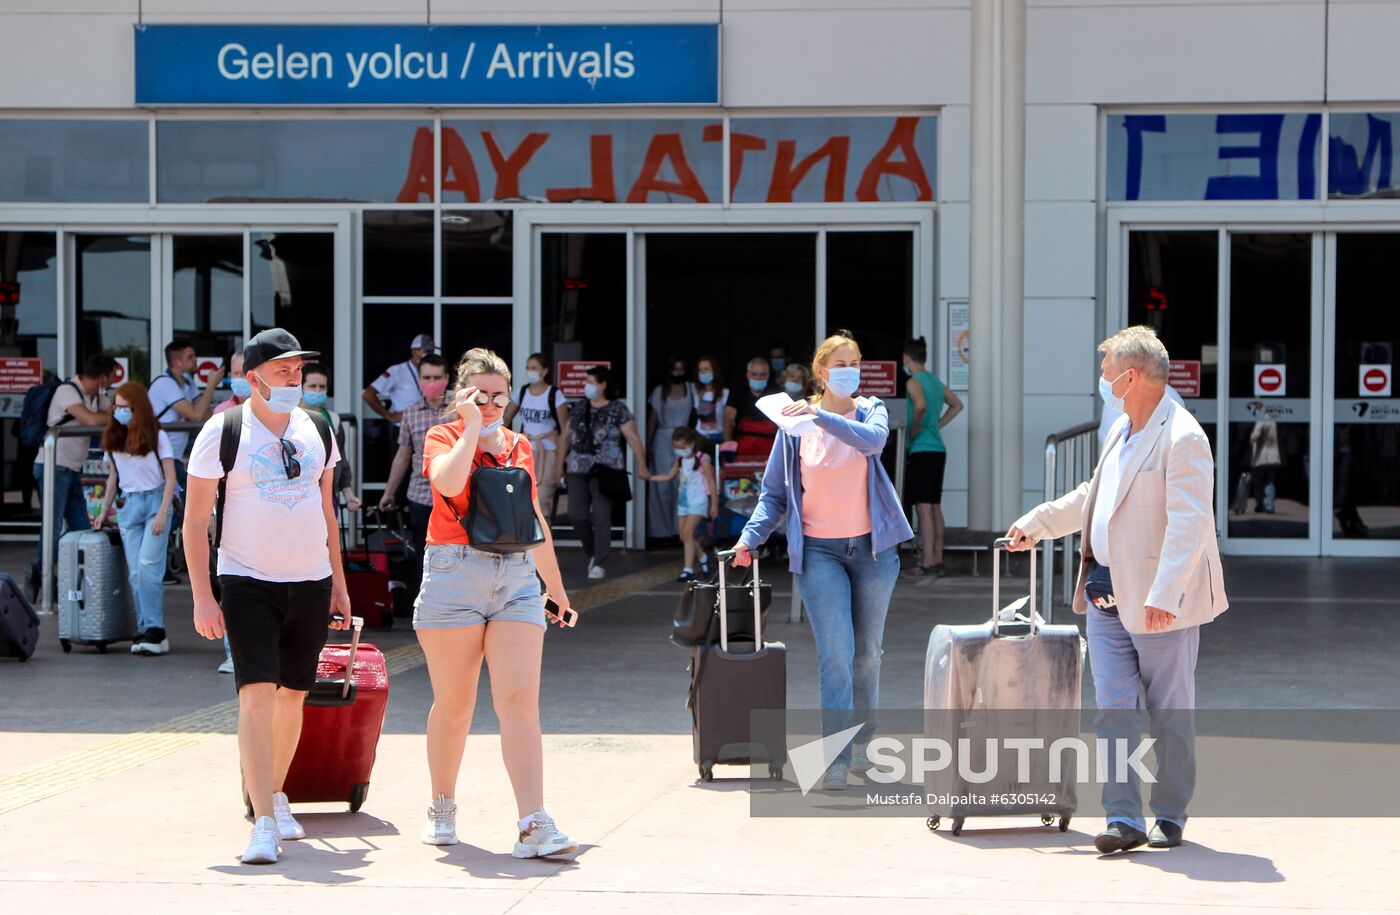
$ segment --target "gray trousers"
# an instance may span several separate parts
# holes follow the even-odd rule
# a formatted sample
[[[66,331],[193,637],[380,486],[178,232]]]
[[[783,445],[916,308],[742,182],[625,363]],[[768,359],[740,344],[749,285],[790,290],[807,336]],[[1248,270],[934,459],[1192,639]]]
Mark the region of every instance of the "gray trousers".
[[[612,518],[612,502],[600,492],[598,480],[589,474],[568,473],[568,514],[573,528],[577,531],[585,551],[591,560],[600,566],[604,565],[610,553]]]

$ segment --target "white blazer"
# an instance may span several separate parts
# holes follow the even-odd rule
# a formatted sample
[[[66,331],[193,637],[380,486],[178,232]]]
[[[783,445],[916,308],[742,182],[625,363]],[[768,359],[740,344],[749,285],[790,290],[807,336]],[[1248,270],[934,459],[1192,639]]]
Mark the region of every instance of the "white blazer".
[[[1165,395],[1142,430],[1122,474],[1116,494],[1098,492],[1103,459],[1128,428],[1126,416],[1114,423],[1093,478],[1061,498],[1038,506],[1015,523],[1018,528],[1037,541],[1089,530],[1098,498],[1113,498],[1114,506],[1108,527],[1114,592],[1122,625],[1131,633],[1147,633],[1145,606],[1167,610],[1175,615],[1171,630],[1210,622],[1227,608],[1213,506],[1214,464],[1207,438],[1195,418]],[[1086,535],[1073,606],[1075,613],[1087,613],[1083,584],[1093,550]]]

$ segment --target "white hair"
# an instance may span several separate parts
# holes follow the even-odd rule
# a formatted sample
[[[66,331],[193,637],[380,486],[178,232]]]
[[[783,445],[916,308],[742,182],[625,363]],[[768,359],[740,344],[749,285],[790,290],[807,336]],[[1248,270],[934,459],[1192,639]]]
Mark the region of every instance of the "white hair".
[[[1168,352],[1152,327],[1145,325],[1137,325],[1122,329],[1098,345],[1098,351],[1107,354],[1116,360],[1123,369],[1135,368],[1150,379],[1165,382],[1168,377],[1170,362]]]

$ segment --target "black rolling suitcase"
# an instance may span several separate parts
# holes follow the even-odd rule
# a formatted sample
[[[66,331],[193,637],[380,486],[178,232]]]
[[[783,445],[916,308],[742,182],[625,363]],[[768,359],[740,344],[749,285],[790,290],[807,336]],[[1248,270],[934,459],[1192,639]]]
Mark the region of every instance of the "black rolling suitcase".
[[[39,619],[19,587],[9,575],[0,572],[0,657],[14,657],[26,662],[33,654],[37,644],[39,628]]]
[[[751,733],[750,711],[759,709],[784,710],[786,706],[786,649],[782,643],[762,641],[762,590],[756,558],[751,588],[754,604],[754,639],[729,643],[725,564],[733,557],[732,551],[718,555],[719,644],[705,643],[692,647],[690,706],[692,714],[694,758],[703,781],[712,781],[715,764],[747,765],[767,762],[772,778],[781,778],[786,757],[785,731],[779,714],[759,733]]]

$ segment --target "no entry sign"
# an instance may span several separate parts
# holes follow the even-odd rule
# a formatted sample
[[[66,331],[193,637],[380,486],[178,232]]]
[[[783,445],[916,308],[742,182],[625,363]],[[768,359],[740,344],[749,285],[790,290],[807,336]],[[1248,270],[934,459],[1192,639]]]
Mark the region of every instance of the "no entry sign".
[[[1254,364],[1254,397],[1282,397],[1286,395],[1286,366],[1282,364]]]
[[[1392,385],[1392,368],[1390,364],[1361,364],[1359,368],[1359,389],[1361,397],[1390,397]]]
[[[223,356],[198,356],[195,372],[195,383],[198,388],[202,389],[207,386],[211,374],[223,366],[224,360]]]
[[[114,357],[117,367],[112,375],[111,382],[111,388],[115,389],[126,381],[129,375],[129,357]]]
[[[555,378],[558,387],[567,398],[576,399],[585,397],[584,389],[585,379],[589,370],[596,367],[610,368],[610,361],[604,360],[579,360],[577,361],[561,361],[557,363]]]
[[[891,398],[898,396],[897,381],[897,366],[893,360],[868,360],[861,363],[860,389],[858,393],[868,396]]]

